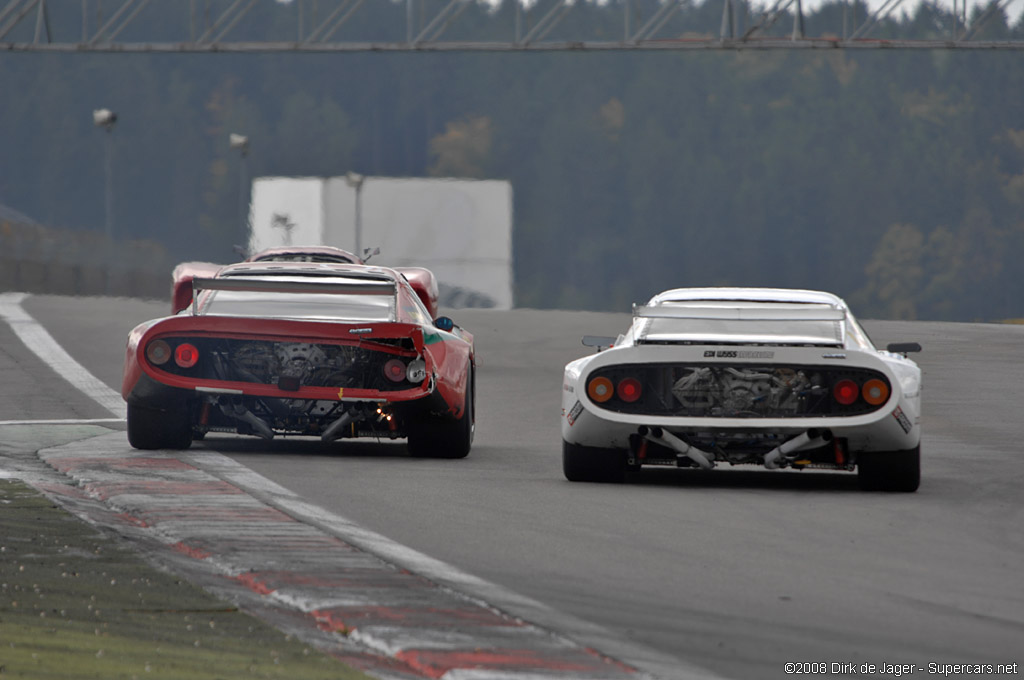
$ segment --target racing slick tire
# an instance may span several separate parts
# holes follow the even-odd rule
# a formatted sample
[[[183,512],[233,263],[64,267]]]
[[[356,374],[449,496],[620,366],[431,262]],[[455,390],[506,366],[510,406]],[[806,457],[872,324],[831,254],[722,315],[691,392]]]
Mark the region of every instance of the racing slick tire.
[[[920,445],[912,449],[903,451],[871,452],[861,452],[858,457],[858,481],[861,489],[867,491],[901,492],[905,493],[916,492],[920,483]]]
[[[456,459],[465,458],[470,451],[475,433],[475,373],[470,369],[462,417],[458,419],[445,419],[425,418],[415,423],[409,434],[407,445],[411,456],[421,458],[433,458]]]
[[[191,444],[193,435],[187,407],[181,406],[165,411],[129,404],[127,412],[127,431],[129,443],[133,448],[146,450],[163,449],[187,449]]]
[[[626,452],[622,450],[591,447],[583,446],[569,443],[563,440],[563,473],[567,480],[574,482],[620,483],[624,481],[627,468],[626,463]]]

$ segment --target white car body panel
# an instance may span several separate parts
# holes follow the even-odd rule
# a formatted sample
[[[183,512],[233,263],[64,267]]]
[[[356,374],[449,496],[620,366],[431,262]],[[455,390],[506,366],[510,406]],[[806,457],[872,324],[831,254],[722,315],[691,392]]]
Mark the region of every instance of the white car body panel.
[[[752,435],[777,444],[807,431],[827,431],[855,457],[860,452],[906,451],[920,446],[921,372],[916,363],[901,354],[875,349],[840,297],[816,291],[737,288],[674,289],[657,295],[644,307],[635,307],[633,324],[610,348],[570,362],[564,369],[561,428],[566,444],[604,449],[630,449],[630,435],[636,435],[640,427],[659,428],[693,442],[699,434],[721,433],[725,438]],[[829,414],[758,416],[641,414],[611,410],[590,399],[584,382],[594,371],[613,366],[678,364],[742,369],[804,367],[822,374],[848,369],[866,369],[885,376],[891,390],[887,399],[871,412],[852,415]],[[717,461],[760,463],[758,456],[743,461],[720,455]],[[851,460],[841,460],[843,469],[853,469]],[[687,410],[674,401],[677,410]]]

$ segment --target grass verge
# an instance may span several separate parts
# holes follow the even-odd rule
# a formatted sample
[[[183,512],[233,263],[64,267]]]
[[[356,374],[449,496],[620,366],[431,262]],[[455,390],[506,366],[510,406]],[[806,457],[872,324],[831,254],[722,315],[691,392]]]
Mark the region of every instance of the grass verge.
[[[133,680],[152,679],[228,680],[257,678],[299,680],[368,680],[366,676],[284,634],[190,584],[148,565],[138,556],[52,504],[48,499],[19,481],[0,479],[0,678]]]

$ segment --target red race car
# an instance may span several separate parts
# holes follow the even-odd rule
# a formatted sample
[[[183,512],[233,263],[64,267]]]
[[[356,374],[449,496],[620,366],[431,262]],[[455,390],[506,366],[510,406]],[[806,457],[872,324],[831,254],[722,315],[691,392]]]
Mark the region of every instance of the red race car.
[[[212,277],[191,277],[192,300],[180,314],[143,323],[131,332],[127,343],[122,394],[128,405],[128,436],[131,446],[142,449],[183,449],[212,431],[259,435],[267,440],[278,434],[316,436],[327,442],[350,437],[407,438],[412,456],[461,458],[469,454],[474,432],[474,337],[443,316],[435,321],[406,276],[393,269],[368,265],[281,261],[267,261],[220,266]]]
[[[367,263],[353,253],[336,247],[320,245],[304,245],[268,248],[246,258],[245,262],[305,262],[363,264]],[[173,272],[172,297],[172,313],[176,314],[192,303],[192,291],[191,282],[194,277],[214,277],[224,265],[205,262],[185,262],[176,266]],[[438,316],[438,284],[432,272],[428,269],[417,267],[399,267],[394,270],[400,272],[409,282],[427,309],[432,318]]]

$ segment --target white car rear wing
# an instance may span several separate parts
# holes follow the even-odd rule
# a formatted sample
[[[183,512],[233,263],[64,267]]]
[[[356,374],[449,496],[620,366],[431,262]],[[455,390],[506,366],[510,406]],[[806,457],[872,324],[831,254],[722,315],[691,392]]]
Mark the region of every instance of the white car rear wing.
[[[827,304],[807,303],[770,303],[766,304],[718,301],[690,301],[649,306],[634,305],[633,312],[637,342],[642,343],[719,343],[840,346],[845,342],[846,309]]]
[[[846,319],[846,311],[829,305],[807,304],[785,305],[767,307],[751,306],[692,305],[666,304],[651,306],[633,305],[633,317],[673,319],[758,321],[841,321]]]

